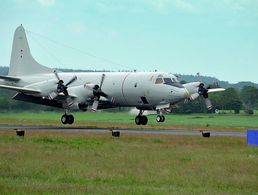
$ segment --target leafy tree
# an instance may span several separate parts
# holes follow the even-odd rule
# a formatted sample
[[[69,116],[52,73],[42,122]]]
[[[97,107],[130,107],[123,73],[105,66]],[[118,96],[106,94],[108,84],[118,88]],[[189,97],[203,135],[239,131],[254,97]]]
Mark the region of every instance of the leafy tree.
[[[196,113],[203,113],[207,112],[207,110],[205,104],[205,103],[202,97],[199,97],[195,100],[187,103],[181,102],[174,108],[172,110],[173,113],[187,114]]]
[[[237,90],[233,88],[228,88],[223,92],[212,94],[211,93],[210,98],[212,102],[214,107],[218,109],[227,110],[234,110],[234,113],[237,114],[239,113],[241,108],[242,108],[242,103],[240,99],[239,94]]]
[[[246,108],[246,109],[251,110],[252,110],[258,107],[258,89],[252,86],[245,86],[242,90],[240,94],[240,97],[243,103]]]
[[[181,84],[185,84],[188,83],[184,80],[181,80],[180,83]]]

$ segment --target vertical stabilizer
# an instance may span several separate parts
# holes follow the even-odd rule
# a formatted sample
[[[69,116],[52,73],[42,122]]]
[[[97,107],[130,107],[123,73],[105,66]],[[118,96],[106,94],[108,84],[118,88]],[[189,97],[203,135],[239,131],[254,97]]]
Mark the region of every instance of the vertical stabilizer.
[[[13,76],[19,76],[44,73],[49,73],[53,72],[53,70],[49,68],[39,64],[32,56],[30,52],[30,50],[25,32],[25,31],[22,25],[16,29],[14,35],[11,58],[10,64],[9,71],[8,75]]]

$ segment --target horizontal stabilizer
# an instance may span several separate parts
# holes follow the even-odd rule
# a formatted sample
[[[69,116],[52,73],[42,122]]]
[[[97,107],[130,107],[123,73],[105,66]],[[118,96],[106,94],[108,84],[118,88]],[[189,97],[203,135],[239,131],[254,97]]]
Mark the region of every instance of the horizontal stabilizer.
[[[42,92],[38,90],[37,90],[24,87],[11,86],[7,85],[0,85],[0,88],[11,90],[19,92],[27,93],[32,94],[37,94]]]
[[[18,82],[20,79],[19,78],[10,76],[6,76],[0,75],[0,79],[2,79],[8,81]]]

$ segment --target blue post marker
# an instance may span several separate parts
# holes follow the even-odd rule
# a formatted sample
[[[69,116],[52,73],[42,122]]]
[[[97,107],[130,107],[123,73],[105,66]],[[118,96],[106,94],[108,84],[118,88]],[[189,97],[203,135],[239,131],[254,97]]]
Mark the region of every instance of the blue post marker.
[[[254,145],[258,146],[258,130],[247,130],[247,144],[250,145]]]

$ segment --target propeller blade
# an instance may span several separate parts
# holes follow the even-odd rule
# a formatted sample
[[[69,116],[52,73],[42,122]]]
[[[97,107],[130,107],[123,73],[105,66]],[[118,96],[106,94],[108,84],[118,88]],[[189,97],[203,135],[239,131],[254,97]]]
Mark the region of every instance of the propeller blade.
[[[226,90],[223,88],[216,88],[214,89],[210,89],[209,88],[208,93],[211,93],[224,91]]]
[[[99,88],[101,90],[105,77],[105,74],[102,74],[101,80]]]
[[[97,100],[94,100],[91,110],[91,111],[96,112],[98,107],[99,101],[100,100],[95,99]]]
[[[98,91],[98,93],[97,91],[98,95],[106,98],[108,97],[108,95],[102,91]]]
[[[210,110],[213,108],[212,104],[210,100],[211,99],[205,98],[204,99],[206,106],[207,109]]]
[[[58,94],[55,92],[51,92],[48,97],[52,100],[56,98]]]
[[[199,96],[199,94],[197,93],[193,93],[195,94],[190,95],[190,100],[194,100],[198,98]]]
[[[77,76],[75,76],[65,85],[66,87],[72,83],[77,80]]]
[[[62,93],[66,96],[69,96],[68,91],[67,89],[69,85],[73,83],[73,82],[77,80],[77,77],[75,76],[67,83],[64,85],[64,81],[61,79],[60,78],[57,71],[55,70],[54,69],[54,74],[56,77],[58,81],[57,84],[57,89],[55,93],[54,91],[51,95],[50,93],[50,98],[53,99],[60,93]]]
[[[54,73],[58,81],[60,81],[61,80],[56,70],[54,70]]]
[[[115,101],[114,97],[108,95],[102,92],[104,94],[100,95],[104,97],[111,103],[114,103]]]

